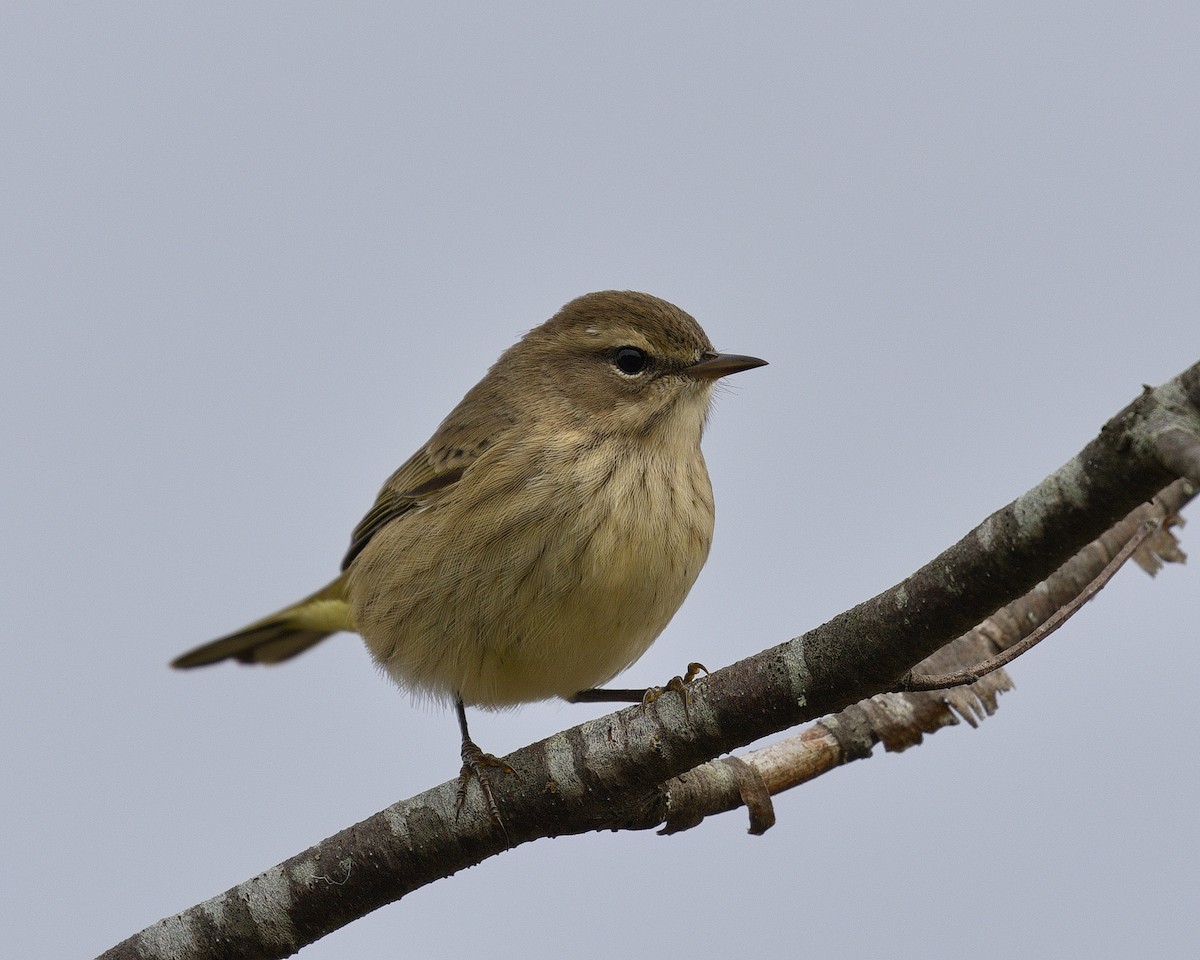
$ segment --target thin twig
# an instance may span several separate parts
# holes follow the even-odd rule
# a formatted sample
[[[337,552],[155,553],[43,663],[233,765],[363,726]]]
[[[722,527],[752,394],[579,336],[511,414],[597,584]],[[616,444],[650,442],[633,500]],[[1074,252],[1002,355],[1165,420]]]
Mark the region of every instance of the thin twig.
[[[1011,688],[1003,670],[996,670],[973,683],[961,685],[949,692],[929,691],[884,694],[866,699],[822,719],[795,734],[739,756],[771,795],[776,795],[851,762],[871,757],[876,744],[883,743],[889,751],[901,751],[923,742],[921,736],[958,723],[958,717],[973,725],[996,708],[995,695]],[[1152,576],[1161,564],[1155,558],[1183,564],[1185,555],[1168,529],[1183,522],[1178,512],[1198,494],[1190,481],[1178,480],[1144,503],[1028,593],[1010,603],[923,662],[927,669],[940,662],[948,669],[962,662],[975,663],[984,659],[984,651],[992,652],[1018,644],[1037,626],[1044,623],[1088,587],[1146,522],[1157,525],[1157,531],[1136,547],[1133,556]],[[699,824],[704,818],[745,806],[743,785],[723,761],[712,761],[666,783],[669,808],[662,833],[677,832]]]
[[[1148,520],[1141,524],[1122,548],[1096,577],[1074,598],[1062,607],[1051,617],[1018,643],[972,668],[949,674],[926,676],[910,675],[904,679],[898,689],[908,692],[942,690],[977,681],[982,677],[1006,665],[1032,648],[1060,627],[1104,587],[1144,541],[1159,528],[1161,521]]]

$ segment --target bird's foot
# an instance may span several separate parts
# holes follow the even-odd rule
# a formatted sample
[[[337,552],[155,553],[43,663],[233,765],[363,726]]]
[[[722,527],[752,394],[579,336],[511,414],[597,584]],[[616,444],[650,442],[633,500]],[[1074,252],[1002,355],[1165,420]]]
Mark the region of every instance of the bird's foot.
[[[689,711],[691,696],[691,689],[690,685],[702,673],[706,674],[710,673],[703,664],[696,662],[688,663],[686,675],[673,677],[665,686],[654,686],[647,689],[642,700],[644,706],[658,699],[668,692],[674,692],[679,695],[683,703],[686,719],[691,720]]]
[[[486,772],[487,768],[499,769],[505,774],[514,774],[512,767],[492,754],[486,753],[470,739],[463,739],[461,754],[463,763],[458,779],[456,798],[456,818],[461,812],[465,803],[468,786],[473,776],[478,781],[490,814],[493,820],[503,831],[507,842],[508,836],[490,785],[489,776]]]

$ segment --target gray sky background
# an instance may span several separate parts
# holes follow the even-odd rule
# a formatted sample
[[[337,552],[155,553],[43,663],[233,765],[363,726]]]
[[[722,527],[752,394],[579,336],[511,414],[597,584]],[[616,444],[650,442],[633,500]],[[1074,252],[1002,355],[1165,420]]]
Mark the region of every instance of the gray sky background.
[[[451,710],[409,702],[374,672],[357,638],[344,635],[280,669],[168,670],[171,656],[292,600],[328,579],[375,491],[507,345],[578,293],[617,286],[655,292],[694,313],[720,348],[767,357],[772,365],[737,377],[720,399],[705,443],[719,508],[714,554],[688,602],[650,653],[625,676],[631,685],[662,681],[693,658],[718,667],[807,629],[898,580],[1072,455],[1142,387],[1171,377],[1200,354],[1200,10],[1191,3],[612,3],[588,10],[556,3],[484,4],[8,4],[0,33],[2,303],[0,527],[4,645],[0,934],[9,957],[85,957],[457,772],[457,731]],[[873,757],[777,799],[778,827],[750,838],[742,812],[678,836],[598,835],[529,845],[391,905],[301,953],[304,958],[722,956],[766,949],[823,958],[1179,955],[1200,936],[1194,705],[1199,667],[1197,570],[1180,567],[1152,580],[1132,570],[1012,672],[1018,686],[981,730],[947,729],[904,756]],[[605,711],[552,703],[472,718],[477,741],[500,754]]]

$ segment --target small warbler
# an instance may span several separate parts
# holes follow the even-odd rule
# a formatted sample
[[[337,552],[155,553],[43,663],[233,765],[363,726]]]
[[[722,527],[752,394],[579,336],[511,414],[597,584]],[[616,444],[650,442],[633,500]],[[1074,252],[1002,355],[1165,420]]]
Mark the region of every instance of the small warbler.
[[[477,776],[494,818],[500,819],[482,767],[504,765],[471,742],[464,705],[498,708],[557,696],[570,700],[621,699],[635,692],[594,690],[638,659],[658,636],[686,597],[708,555],[714,524],[712,489],[699,445],[716,379],[766,363],[758,358],[717,353],[696,320],[674,305],[645,293],[608,291],[578,297],[507,350],[438,427],[432,438],[386,481],[373,506],[355,530],[339,576],[327,586],[282,610],[176,658],[173,667],[195,667],[231,658],[244,663],[275,663],[295,656],[337,631],[359,632],[376,662],[404,689],[454,700],[462,734],[461,806],[470,777]]]

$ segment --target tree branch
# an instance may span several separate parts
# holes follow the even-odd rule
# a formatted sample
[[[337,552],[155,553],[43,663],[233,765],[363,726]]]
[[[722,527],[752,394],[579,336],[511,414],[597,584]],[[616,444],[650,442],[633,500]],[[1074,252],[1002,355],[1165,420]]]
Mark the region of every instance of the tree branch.
[[[1138,527],[1117,554],[1078,595],[1061,607],[1047,620],[1036,629],[997,655],[971,667],[948,674],[932,675],[909,674],[900,682],[899,689],[906,691],[928,691],[943,690],[974,682],[1020,657],[1062,626],[1105,586],[1119,570],[1158,528],[1157,521],[1147,521]]]
[[[1157,389],[1149,389],[1105,425],[1098,436],[1064,466],[900,584],[802,636],[731,665],[696,683],[687,723],[680,698],[667,697],[582,724],[507,756],[516,773],[493,784],[513,846],[542,837],[605,829],[646,828],[666,821],[672,809],[668,783],[713,757],[888,690],[919,663],[1016,596],[1021,597],[1087,544],[1182,473],[1192,474],[1194,448],[1200,441],[1200,367],[1199,363]],[[352,920],[425,885],[503,851],[508,844],[474,789],[460,821],[455,819],[453,780],[389,808],[211,900],[162,921],[111,949],[103,957],[283,957]],[[738,789],[755,794],[753,782]]]
[[[783,740],[740,757],[770,796],[804,783],[849,762],[870,757],[876,744],[883,743],[887,751],[898,752],[923,743],[923,736],[964,720],[973,727],[997,709],[996,695],[1011,689],[1011,682],[1002,668],[959,686],[937,692],[930,690],[880,694],[844,709]],[[1182,563],[1186,558],[1168,528],[1183,523],[1177,512],[1200,492],[1200,488],[1187,481],[1175,481],[1150,503],[1142,505],[1079,553],[1046,580],[922,662],[914,670],[946,670],[955,665],[976,664],[993,652],[1013,650],[1063,609],[1088,593],[1098,578],[1126,548],[1134,548],[1133,557],[1153,577],[1164,561]],[[731,783],[728,774],[711,761],[667,783],[671,807],[662,834],[696,825],[708,816],[736,809],[743,800],[739,783]],[[768,817],[752,811],[750,833]],[[1136,534],[1149,523],[1154,532],[1143,541]]]

